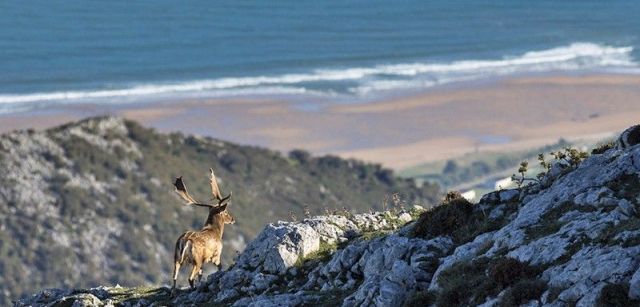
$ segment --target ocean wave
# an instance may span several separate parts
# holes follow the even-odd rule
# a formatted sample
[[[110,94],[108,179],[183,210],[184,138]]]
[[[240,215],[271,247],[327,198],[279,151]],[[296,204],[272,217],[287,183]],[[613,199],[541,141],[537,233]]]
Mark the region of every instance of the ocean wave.
[[[627,69],[628,73],[633,71],[628,68],[637,68],[638,64],[633,61],[631,54],[634,48],[629,46],[621,47],[604,46],[593,43],[574,43],[568,46],[539,51],[531,51],[518,56],[511,56],[496,60],[467,60],[438,64],[428,64],[422,63],[391,65],[378,67],[379,71],[392,75],[415,77],[414,79],[401,81],[376,80],[358,85],[349,89],[353,94],[364,95],[378,91],[395,90],[405,88],[415,88],[416,84],[428,87],[454,82],[475,80],[482,78],[501,76],[518,73],[554,71],[580,70],[606,68]]]
[[[405,88],[425,88],[452,82],[518,73],[605,68],[638,68],[637,63],[633,61],[631,54],[633,48],[629,46],[618,47],[589,43],[574,43],[569,45],[540,51],[532,51],[516,56],[507,56],[500,59],[488,60],[465,60],[442,63],[409,63],[378,65],[370,67],[357,67],[341,69],[319,69],[306,73],[271,76],[228,78],[157,84],[143,84],[117,89],[67,91],[21,94],[0,94],[0,104],[10,106],[55,101],[68,103],[86,100],[142,97],[156,95],[200,95],[213,96],[260,95],[333,94],[341,91],[336,89],[347,82],[351,84],[341,94],[362,96],[381,91],[387,91]]]

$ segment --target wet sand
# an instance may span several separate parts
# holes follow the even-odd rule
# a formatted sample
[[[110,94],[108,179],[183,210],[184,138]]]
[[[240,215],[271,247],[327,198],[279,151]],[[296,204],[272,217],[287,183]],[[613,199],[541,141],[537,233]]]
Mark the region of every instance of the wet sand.
[[[163,131],[180,131],[205,135],[240,143],[264,146],[283,151],[299,148],[318,154],[330,153],[377,162],[389,167],[400,169],[426,162],[450,158],[474,151],[522,150],[556,142],[559,138],[574,139],[601,139],[612,135],[629,126],[640,122],[640,75],[562,75],[517,77],[489,82],[466,84],[437,89],[419,95],[363,104],[346,104],[329,103],[319,110],[309,111],[302,108],[300,102],[288,101],[236,99],[222,100],[209,99],[108,106],[102,105],[70,105],[21,113],[0,115],[0,132],[30,128],[41,129],[88,116],[109,114],[123,116]]]

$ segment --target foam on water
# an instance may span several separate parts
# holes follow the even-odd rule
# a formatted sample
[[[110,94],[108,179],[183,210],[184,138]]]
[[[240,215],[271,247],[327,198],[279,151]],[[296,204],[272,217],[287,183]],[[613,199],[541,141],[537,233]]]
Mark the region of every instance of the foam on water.
[[[632,58],[631,53],[634,48],[627,46],[609,46],[583,42],[541,51],[530,51],[517,56],[506,56],[500,59],[474,60],[464,60],[439,63],[421,62],[378,65],[370,67],[361,67],[318,69],[305,73],[198,80],[182,82],[153,84],[139,84],[121,88],[109,89],[45,92],[21,94],[0,94],[0,103],[5,111],[30,105],[34,107],[43,103],[73,103],[109,99],[110,101],[143,99],[154,96],[209,96],[213,97],[275,95],[331,95],[338,94],[357,97],[374,95],[379,92],[403,89],[420,89],[458,81],[466,81],[495,76],[502,76],[517,73],[596,69],[627,69],[632,72],[637,72],[639,66]]]

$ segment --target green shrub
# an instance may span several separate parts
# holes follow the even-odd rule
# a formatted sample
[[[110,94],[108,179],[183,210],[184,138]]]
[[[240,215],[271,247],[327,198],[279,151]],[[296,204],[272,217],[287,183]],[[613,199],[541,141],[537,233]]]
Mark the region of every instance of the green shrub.
[[[502,297],[499,306],[501,307],[518,306],[522,304],[526,303],[532,300],[540,298],[541,296],[547,288],[547,284],[543,281],[536,279],[525,279],[519,281],[513,285],[513,287],[509,288]]]
[[[458,244],[466,243],[480,234],[501,228],[507,221],[506,219],[489,219],[483,212],[478,209],[471,203],[461,196],[459,192],[449,192],[442,203],[442,204],[422,213],[417,221],[412,233],[413,236],[425,238],[431,238],[439,236],[448,235]]]
[[[594,148],[592,149],[591,154],[594,155],[601,154],[615,147],[615,145],[616,145],[614,141],[609,141],[611,142],[608,142],[600,144]]]
[[[640,306],[640,300],[633,300],[628,297],[629,289],[629,283],[618,283],[616,284],[608,284],[601,290],[600,295],[596,301],[596,306],[602,307],[609,306]]]
[[[308,152],[303,150],[297,149],[289,152],[289,158],[296,161],[301,164],[305,164],[309,162],[311,158],[311,154]]]
[[[438,278],[438,282],[442,289],[436,296],[436,305],[443,306],[477,305],[485,302],[488,297],[495,296],[505,289],[509,289],[507,302],[519,302],[537,298],[546,290],[546,283],[536,280],[539,270],[529,265],[510,258],[493,259],[482,257],[469,262],[458,263],[443,271]]]
[[[624,198],[632,202],[636,202],[637,197],[640,196],[640,177],[636,174],[624,174],[609,183],[607,183],[607,187],[614,191],[616,196],[620,198]]]
[[[482,303],[489,296],[499,294],[499,287],[486,277],[485,273],[489,265],[490,259],[482,257],[469,262],[458,263],[449,268],[441,273],[438,278],[438,283],[442,289],[436,296],[436,306],[458,306],[471,304],[476,305]]]
[[[428,306],[434,303],[436,299],[436,296],[434,292],[430,291],[420,291],[422,292],[417,292],[413,297],[407,300],[403,306],[406,307],[417,307]]]
[[[442,204],[421,214],[419,219],[414,229],[414,235],[421,237],[435,237],[443,235],[451,235],[455,230],[465,226],[473,213],[473,205],[456,192],[449,192]]]
[[[494,262],[489,269],[489,277],[502,287],[506,287],[515,283],[520,280],[532,278],[538,274],[538,270],[527,264],[512,258],[504,257],[506,258],[501,258]]]

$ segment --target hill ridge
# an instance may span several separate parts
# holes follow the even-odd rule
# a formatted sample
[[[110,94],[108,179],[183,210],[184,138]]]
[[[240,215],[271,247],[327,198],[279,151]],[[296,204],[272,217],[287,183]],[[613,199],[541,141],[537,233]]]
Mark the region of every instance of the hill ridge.
[[[206,137],[184,135],[180,133],[162,134],[125,119],[110,116],[86,119],[43,131],[28,130],[14,131],[0,136],[0,221],[2,227],[0,234],[0,305],[8,305],[10,301],[35,288],[52,287],[84,287],[119,283],[126,286],[161,283],[168,281],[172,266],[171,255],[176,238],[185,230],[201,228],[207,212],[183,206],[173,193],[173,178],[183,175],[194,195],[208,195],[207,173],[210,166],[215,169],[223,192],[234,190],[234,201],[229,207],[239,223],[226,229],[223,265],[227,266],[236,254],[269,222],[288,219],[293,215],[303,217],[306,211],[316,215],[324,211],[358,211],[381,210],[384,196],[399,193],[407,204],[430,204],[438,198],[438,188],[430,185],[419,187],[412,181],[395,177],[393,172],[376,165],[329,156],[314,157],[303,151],[294,151],[286,155],[263,148],[239,145]]]
[[[180,305],[203,304],[243,306],[297,306],[301,305],[384,306],[460,306],[627,306],[640,304],[640,137],[640,125],[630,128],[622,134],[615,147],[600,148],[579,164],[559,159],[536,182],[518,189],[496,191],[485,195],[478,204],[472,204],[455,194],[449,194],[442,205],[420,213],[420,208],[404,211],[381,212],[368,214],[319,216],[298,222],[281,222],[268,225],[237,259],[232,268],[211,275],[193,291],[184,291],[175,297],[168,297],[168,288],[155,289],[152,295],[129,296],[117,303],[148,305],[176,304]],[[118,290],[98,288],[44,298],[42,292],[16,305],[71,299],[79,303],[109,303]],[[56,294],[61,290],[47,290]]]

